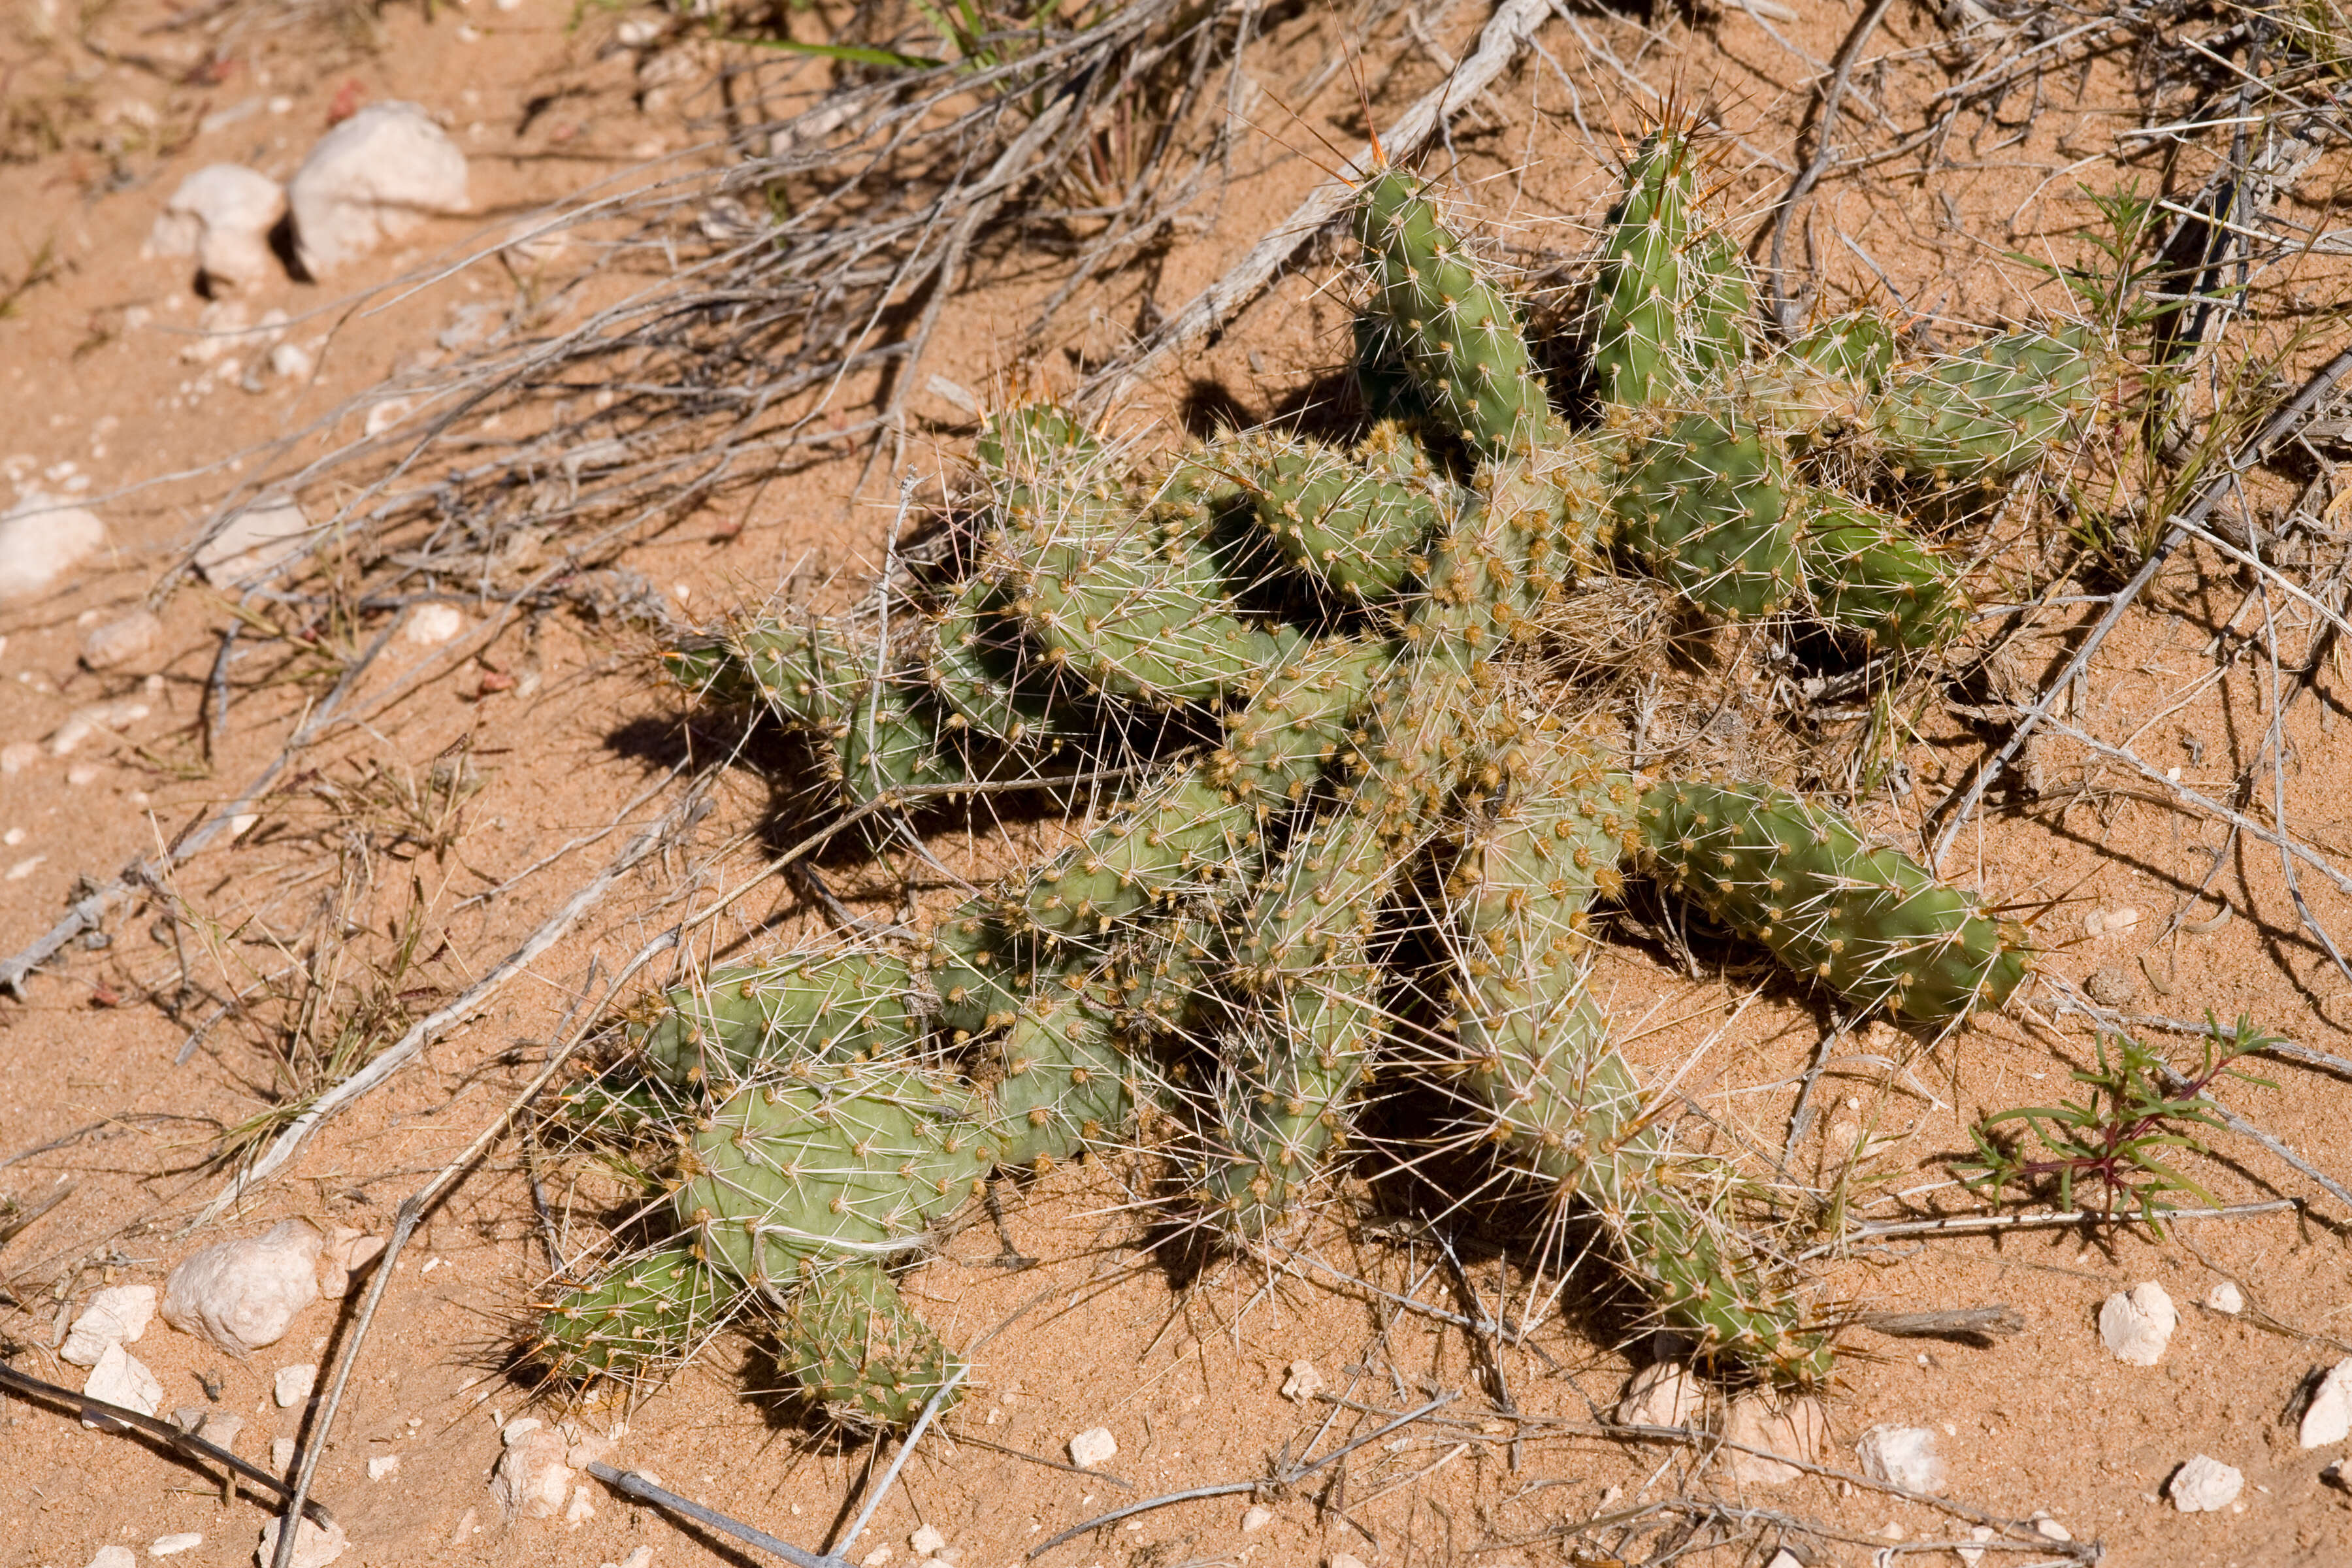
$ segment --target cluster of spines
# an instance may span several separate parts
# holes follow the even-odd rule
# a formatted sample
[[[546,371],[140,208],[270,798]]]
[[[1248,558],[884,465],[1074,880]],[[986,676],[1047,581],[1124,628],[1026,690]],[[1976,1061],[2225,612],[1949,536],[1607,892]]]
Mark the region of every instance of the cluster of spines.
[[[1844,815],[1785,791],[1750,783],[1685,781],[1655,784],[1644,795],[1638,813],[1645,855],[1669,887],[1694,899],[1738,935],[1765,945],[1795,972],[1815,978],[1861,1007],[1879,1006],[1917,1022],[1943,1025],[2004,1003],[2028,972],[2023,930],[1981,912],[1972,896],[1939,881],[1927,867],[1895,848],[1871,845]]]

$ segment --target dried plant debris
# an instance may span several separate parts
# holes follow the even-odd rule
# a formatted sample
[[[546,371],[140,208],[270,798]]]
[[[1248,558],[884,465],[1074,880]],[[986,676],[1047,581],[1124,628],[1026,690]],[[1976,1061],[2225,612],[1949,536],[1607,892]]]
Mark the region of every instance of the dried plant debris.
[[[1832,1315],[1754,1226],[1765,1189],[1732,1158],[1695,1148],[1621,1055],[1587,979],[1593,907],[1644,874],[1850,1005],[1940,1031],[2008,1001],[2032,969],[2024,934],[1819,796],[1755,780],[1636,765],[1609,679],[1580,685],[1543,629],[1579,585],[1632,574],[1664,583],[1695,618],[1817,624],[1866,655],[1924,656],[1951,636],[1965,595],[1955,559],[1892,504],[2019,474],[2088,414],[2117,367],[2084,329],[2013,331],[1925,359],[1869,314],[1830,322],[1785,349],[1754,342],[1748,272],[1698,210],[1698,149],[1671,131],[1641,147],[1605,242],[1587,330],[1605,397],[1598,421],[1576,427],[1553,407],[1511,298],[1413,180],[1391,169],[1367,182],[1355,210],[1370,277],[1364,382],[1381,422],[1352,449],[1244,432],[1140,464],[1050,404],[1007,411],[984,431],[972,526],[933,580],[894,586],[862,618],[751,618],[671,654],[674,674],[705,700],[754,704],[810,741],[840,802],[877,821],[1005,783],[1096,780],[1072,847],[893,938],[730,965],[647,1002],[610,1068],[570,1095],[571,1120],[650,1149],[675,1238],[556,1296],[531,1342],[562,1376],[657,1371],[731,1320],[756,1325],[826,1407],[876,1424],[908,1421],[944,1387],[958,1359],[906,1310],[892,1279],[993,1176],[1150,1142],[1172,1163],[1171,1207],[1215,1246],[1260,1245],[1326,1200],[1373,1080],[1426,1085],[1449,1107],[1431,1137],[1462,1153],[1488,1150],[1497,1181],[1594,1215],[1626,1274],[1706,1363],[1802,1386],[1829,1373]],[[1816,479],[1833,471],[1877,473],[1876,502]]]

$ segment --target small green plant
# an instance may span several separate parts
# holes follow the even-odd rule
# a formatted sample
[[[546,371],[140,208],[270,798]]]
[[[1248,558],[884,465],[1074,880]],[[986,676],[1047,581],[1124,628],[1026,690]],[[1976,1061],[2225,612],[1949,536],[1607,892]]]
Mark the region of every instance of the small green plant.
[[[2074,1080],[2091,1087],[2087,1101],[2016,1108],[1989,1115],[1970,1130],[1978,1152],[1960,1163],[1959,1179],[1972,1190],[1993,1196],[2006,1190],[2047,1196],[2054,1184],[2057,1206],[2074,1208],[2077,1184],[2096,1186],[2096,1208],[2110,1223],[2130,1210],[2159,1238],[2176,1196],[2186,1194],[2211,1205],[2219,1201],[2175,1165],[2176,1152],[2205,1153],[2208,1146],[2195,1130],[2225,1128],[2221,1110],[2206,1092],[2223,1078],[2276,1087],[2232,1064],[2273,1043],[2243,1015],[2226,1032],[2210,1016],[2201,1067],[2194,1074],[2174,1074],[2159,1055],[2126,1033],[2098,1039],[2095,1068],[2074,1072]]]

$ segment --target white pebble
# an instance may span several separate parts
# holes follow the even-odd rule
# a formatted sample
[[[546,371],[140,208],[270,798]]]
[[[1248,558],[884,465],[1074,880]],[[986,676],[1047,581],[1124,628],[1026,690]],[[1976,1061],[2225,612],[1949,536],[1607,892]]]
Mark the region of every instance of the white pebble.
[[[1097,1426],[1081,1432],[1069,1439],[1067,1447],[1073,1463],[1082,1469],[1091,1469],[1108,1461],[1119,1452],[1118,1446],[1107,1427]]]
[[[1987,1555],[1986,1549],[1979,1547],[1958,1547],[1957,1552],[1966,1568],[1979,1568]],[[1994,1532],[1989,1526],[1977,1525],[1970,1528],[1971,1539],[1980,1542],[1991,1540]]]
[[[107,529],[93,512],[38,491],[31,492],[0,518],[0,601],[33,598],[51,591],[73,569],[108,544]]]
[[[151,650],[163,631],[160,620],[151,612],[142,607],[93,628],[83,640],[80,661],[93,672],[114,668],[141,658]]]
[[[1705,1405],[1705,1387],[1685,1366],[1676,1363],[1656,1363],[1639,1371],[1630,1382],[1618,1405],[1617,1419],[1624,1425],[1664,1427],[1687,1427],[1701,1413]]]
[[[271,1447],[272,1468],[282,1475],[290,1468],[298,1449],[296,1440],[289,1436],[273,1438]]]
[[[367,1462],[367,1473],[370,1482],[380,1481],[398,1472],[401,1465],[401,1458],[397,1453],[371,1457]]]
[[[152,1285],[127,1285],[100,1289],[73,1323],[58,1353],[61,1360],[79,1366],[94,1366],[108,1346],[136,1342],[144,1333],[155,1311],[157,1293]]]
[[[455,606],[441,603],[429,603],[416,606],[411,613],[403,632],[404,638],[409,643],[422,647],[435,647],[450,641],[461,632],[465,626],[465,617]]]
[[[1770,1488],[1788,1484],[1806,1473],[1794,1466],[1780,1462],[1781,1458],[1817,1465],[1826,1445],[1828,1427],[1825,1410],[1818,1399],[1804,1396],[1780,1405],[1770,1396],[1759,1392],[1745,1394],[1733,1401],[1727,1416],[1726,1437],[1743,1447],[1728,1450],[1732,1478],[1745,1483]]]
[[[64,756],[78,749],[85,741],[106,732],[121,731],[148,715],[151,710],[147,703],[127,700],[88,705],[74,710],[49,737],[47,747],[52,755]]]
[[[2352,1434],[2352,1359],[2341,1360],[2322,1377],[2301,1420],[2298,1433],[2300,1447],[2306,1449],[2342,1442]]]
[[[2214,1285],[2205,1296],[2203,1303],[2208,1309],[2231,1315],[2237,1315],[2243,1311],[2245,1304],[2242,1291],[2234,1282],[2225,1279]]]
[[[290,1562],[291,1568],[325,1568],[342,1555],[349,1546],[342,1525],[338,1523],[323,1529],[306,1516],[299,1524]],[[256,1555],[257,1568],[271,1568],[281,1520],[274,1516],[264,1524]]]
[[[202,1545],[205,1538],[200,1532],[182,1532],[166,1535],[156,1539],[150,1546],[150,1555],[159,1558],[178,1554]]]
[[[642,47],[661,37],[666,26],[661,18],[648,16],[636,16],[623,19],[614,29],[615,40],[625,47],[634,48]]]
[[[218,587],[244,584],[299,551],[310,526],[299,505],[283,498],[257,500],[231,518],[197,547],[193,559],[207,582]]]
[[[890,1560],[894,1554],[893,1549],[885,1543],[876,1547],[867,1552],[861,1561],[862,1568],[883,1568]]]
[[[1279,1392],[1283,1397],[1302,1404],[1324,1389],[1324,1382],[1318,1371],[1310,1361],[1300,1359],[1287,1364],[1286,1380]]]
[[[108,1544],[98,1547],[87,1568],[135,1568],[136,1556],[131,1548],[118,1544]]]
[[[1765,1568],[1804,1568],[1804,1564],[1784,1547],[1778,1551]]]
[[[286,211],[286,194],[277,181],[247,166],[218,163],[195,171],[182,181],[152,229],[142,258],[194,255],[200,272],[218,285],[251,285],[268,278],[278,268],[268,237]]]
[[[2153,1366],[2161,1359],[2178,1325],[2178,1313],[2167,1291],[2157,1282],[2146,1281],[2127,1291],[2111,1294],[2102,1305],[2098,1320],[2101,1339],[2116,1359],[2129,1365]]]
[[[1343,1552],[1331,1553],[1326,1561],[1327,1568],[1368,1568],[1362,1560],[1352,1553]]]
[[[584,1483],[574,1485],[564,1515],[567,1528],[575,1529],[594,1516],[595,1511],[589,1489]]]
[[[0,748],[0,774],[14,775],[37,762],[42,752],[38,743],[28,742],[17,742]]]
[[[566,1461],[569,1445],[560,1433],[546,1429],[536,1419],[521,1418],[508,1425],[502,1431],[503,1449],[489,1490],[509,1523],[520,1518],[551,1519],[564,1509],[575,1475]]]
[[[941,1532],[929,1524],[924,1524],[912,1532],[908,1539],[909,1547],[917,1555],[928,1556],[939,1552],[947,1543]]]
[[[310,351],[300,345],[289,342],[277,344],[269,351],[268,364],[271,374],[282,379],[307,381],[315,371],[315,359]]]
[[[639,1545],[617,1564],[614,1564],[611,1568],[650,1568],[653,1558],[653,1549],[647,1545]]]
[[[202,1405],[176,1408],[172,1415],[173,1423],[184,1431],[226,1448],[232,1448],[245,1424],[243,1416]]]
[[[1254,1532],[1264,1528],[1272,1521],[1275,1516],[1272,1510],[1262,1505],[1254,1504],[1246,1510],[1242,1518],[1240,1528],[1245,1533]]]
[[[2237,1500],[2245,1484],[2242,1471],[2200,1453],[2180,1467],[2167,1484],[2167,1494],[2179,1512],[2219,1511]]]
[[[2031,1518],[2037,1532],[2047,1540],[2061,1542],[2070,1542],[2074,1539],[2067,1528],[2043,1512],[2038,1511]]]
[[[205,1339],[232,1354],[244,1356],[281,1338],[296,1315],[317,1300],[316,1264],[323,1244],[319,1231],[301,1220],[284,1221],[261,1237],[223,1243],[196,1253],[180,1264],[167,1279],[162,1312],[173,1327]]]
[[[279,1408],[287,1408],[308,1399],[315,1390],[319,1368],[314,1363],[295,1363],[281,1368],[276,1373],[273,1382],[273,1396]]]
[[[127,1352],[119,1342],[108,1345],[96,1362],[82,1391],[86,1395],[152,1416],[164,1395],[161,1383],[147,1367]],[[104,1424],[97,1420],[85,1420],[85,1426],[97,1426]]]
[[[391,101],[369,105],[328,132],[314,147],[287,187],[298,252],[306,272],[320,279],[415,227],[424,215],[461,213],[469,209],[466,157],[424,110],[412,102]]]
[[[1918,1493],[1939,1494],[1945,1489],[1948,1477],[1944,1461],[1936,1451],[1935,1434],[1931,1429],[1886,1424],[1874,1426],[1865,1432],[1855,1448],[1864,1474],[1874,1481]]]

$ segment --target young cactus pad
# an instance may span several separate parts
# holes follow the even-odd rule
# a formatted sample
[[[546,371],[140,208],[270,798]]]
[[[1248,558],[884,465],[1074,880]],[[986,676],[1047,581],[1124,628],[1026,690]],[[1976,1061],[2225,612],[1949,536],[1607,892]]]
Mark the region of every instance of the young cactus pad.
[[[671,1244],[568,1291],[532,1331],[544,1363],[569,1376],[669,1366],[728,1318],[760,1334],[824,1408],[870,1424],[911,1417],[961,1364],[909,1311],[894,1280],[993,1178],[1150,1142],[1171,1152],[1182,1217],[1224,1246],[1256,1247],[1339,1197],[1349,1156],[1419,1163],[1359,1111],[1369,1084],[1417,1075],[1444,1092],[1465,1144],[1512,1179],[1593,1215],[1654,1318],[1722,1362],[1789,1384],[1819,1382],[1833,1357],[1811,1290],[1747,1232],[1755,1185],[1729,1156],[1694,1153],[1586,987],[1597,913],[1637,870],[1853,1006],[1938,1030],[2008,1001],[2032,968],[2022,933],[1823,800],[1748,780],[1633,774],[1602,686],[1580,686],[1548,640],[1579,592],[1634,571],[1664,583],[1700,621],[1813,620],[1842,636],[1776,641],[1921,660],[1966,630],[1961,544],[1912,528],[1901,502],[1926,482],[1999,479],[2062,438],[2104,394],[2106,359],[2079,332],[2009,333],[1928,360],[1876,313],[1832,318],[1771,349],[1741,256],[1711,218],[1703,147],[1666,132],[1635,154],[1580,321],[1601,406],[1582,425],[1551,402],[1511,289],[1401,169],[1367,179],[1355,212],[1370,300],[1353,328],[1357,379],[1381,424],[1353,446],[1244,430],[1146,461],[1050,403],[1009,409],[986,424],[959,547],[916,558],[856,615],[757,619],[677,647],[669,668],[697,700],[749,706],[810,741],[841,805],[865,804],[901,848],[916,843],[891,806],[1032,782],[1060,817],[1030,863],[899,919],[875,940],[730,964],[668,991],[564,1104],[661,1174]]]

